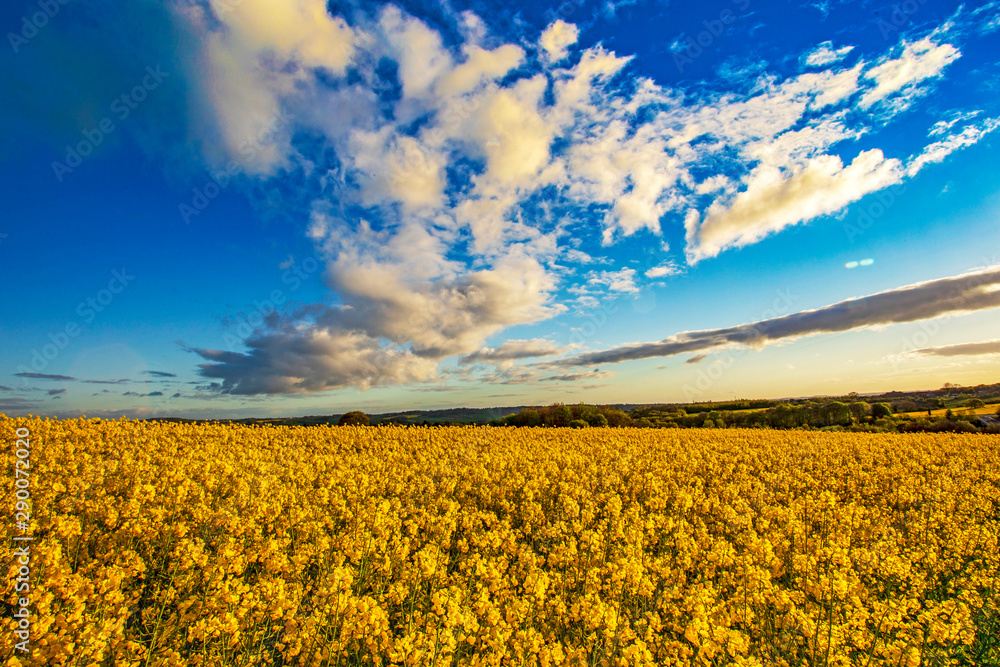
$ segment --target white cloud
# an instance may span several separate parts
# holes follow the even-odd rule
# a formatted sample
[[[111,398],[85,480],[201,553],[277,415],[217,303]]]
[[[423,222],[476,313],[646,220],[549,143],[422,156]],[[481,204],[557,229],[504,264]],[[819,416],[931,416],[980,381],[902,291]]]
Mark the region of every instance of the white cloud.
[[[665,264],[651,268],[644,273],[646,277],[655,279],[679,274],[682,270],[673,262],[669,262]]]
[[[256,54],[268,53],[276,55],[286,62],[296,62],[308,67],[324,67],[338,74],[344,71],[354,51],[353,32],[340,17],[329,15],[324,0],[288,0],[279,4],[267,0],[242,0],[237,10],[220,1],[211,3],[217,17],[226,27],[228,36]]]
[[[941,162],[957,150],[976,144],[985,136],[1000,127],[1000,119],[994,118],[988,118],[976,124],[966,126],[959,132],[954,133],[944,139],[931,143],[925,147],[921,153],[912,159],[907,166],[907,174],[912,177],[928,164]]]
[[[321,324],[365,331],[400,344],[410,344],[417,354],[437,358],[470,353],[480,347],[485,339],[510,326],[530,323],[549,318],[562,310],[549,302],[555,281],[539,262],[515,247],[488,269],[429,276],[415,276],[413,259],[399,257],[395,259],[371,253],[357,255],[342,253],[332,263],[329,270],[332,283],[344,297],[349,307],[331,310],[321,319]],[[411,244],[400,244],[419,257],[420,251]]]
[[[501,186],[520,185],[535,177],[549,162],[549,150],[553,135],[553,129],[540,114],[539,108],[546,84],[543,76],[518,82],[512,89],[499,90],[484,106],[483,112],[478,116],[475,136],[487,158],[487,178]]]
[[[546,28],[540,37],[539,44],[550,61],[556,62],[565,58],[568,54],[568,48],[577,42],[579,34],[577,26],[559,19]]]
[[[958,123],[969,121],[982,114],[982,110],[973,110],[966,112],[952,112],[947,119],[939,121],[934,124],[929,132],[929,136],[938,136],[946,134]]]
[[[282,116],[283,101],[293,94],[303,79],[302,69],[321,68],[341,75],[354,55],[356,34],[341,18],[330,15],[323,0],[292,0],[278,4],[264,0],[244,0],[237,10],[223,3],[212,3],[213,13],[194,5],[179,11],[189,30],[201,35],[202,56],[189,66],[201,74],[196,89],[209,108],[214,124],[201,128],[201,139],[211,162],[224,165],[231,159],[238,160],[249,174],[269,174],[285,162],[291,151],[287,127],[264,143],[254,141],[273,120]]]
[[[223,165],[235,158],[250,175],[267,175],[283,164],[290,149],[287,136],[262,143],[260,150],[244,153],[243,149],[265,128],[270,119],[276,118],[281,112],[280,89],[284,83],[274,81],[272,76],[253,64],[253,56],[235,51],[223,38],[212,36],[204,46],[207,61],[203,81],[203,92],[212,108],[211,121],[202,121],[208,126],[201,131],[205,137],[204,146],[209,161],[215,165]]]
[[[608,210],[604,220],[603,243],[611,243],[617,231],[628,237],[644,229],[656,234],[660,233],[660,218],[679,204],[679,198],[670,190],[685,175],[681,161],[667,152],[666,141],[656,125],[639,128],[630,134],[625,122],[613,121],[606,125],[588,128],[588,135],[580,135],[568,155],[566,166],[571,193],[584,199],[607,204]]]
[[[770,166],[758,167],[750,176],[747,189],[728,201],[718,200],[709,207],[700,225],[695,217],[689,220],[688,235],[688,255],[691,262],[714,256],[728,247],[741,247],[755,242],[786,227],[834,212],[867,194],[897,182],[901,179],[900,162],[894,159],[885,159],[881,151],[874,149],[860,153],[849,166],[845,167],[838,156],[826,155],[812,159],[803,167],[786,172]]]
[[[695,191],[698,195],[711,194],[720,191],[728,191],[733,185],[729,178],[722,174],[718,174],[707,178],[696,186]]]
[[[412,137],[397,135],[384,128],[378,132],[358,131],[352,134],[350,147],[353,155],[355,168],[366,176],[363,188],[365,204],[374,205],[390,201],[399,201],[409,209],[441,205],[444,186],[442,172],[445,165],[445,158],[437,152],[431,152],[420,142]]]
[[[437,86],[437,93],[447,96],[453,96],[470,92],[486,82],[501,78],[521,63],[524,57],[524,51],[515,45],[507,44],[490,51],[471,45],[466,48],[466,60],[441,78]]]
[[[861,97],[860,106],[866,109],[894,94],[901,94],[905,100],[917,93],[916,85],[925,80],[941,76],[944,68],[962,55],[955,47],[949,44],[936,44],[929,37],[912,43],[904,43],[902,56],[894,59],[883,59],[865,73],[865,77],[876,84]]]
[[[803,56],[803,63],[809,67],[825,67],[839,62],[845,58],[854,48],[853,46],[846,46],[839,48],[834,48],[831,41],[826,41],[821,43],[814,49]]]
[[[746,158],[756,161],[760,164],[781,167],[802,166],[817,155],[817,150],[845,140],[859,138],[864,134],[863,130],[850,130],[844,120],[846,114],[840,113],[795,130],[789,130],[767,140],[755,141],[748,144],[743,148],[743,153]]]
[[[590,272],[588,275],[588,284],[605,286],[609,291],[625,293],[637,293],[639,290],[635,283],[636,270],[631,268],[624,268],[617,271],[610,271]]]
[[[603,240],[607,245],[613,238],[612,231],[615,226],[627,236],[645,228],[656,234],[660,234],[660,218],[677,203],[664,195],[680,176],[677,161],[657,159],[657,142],[653,141],[642,143],[633,140],[631,148],[640,149],[622,153],[616,157],[620,165],[631,165],[628,173],[629,189],[617,197],[607,219]],[[644,155],[654,159],[644,160]]]
[[[811,85],[818,89],[809,106],[809,111],[817,111],[844,102],[859,89],[859,78],[863,64],[859,63],[855,67],[839,71],[830,71],[813,73],[802,75],[801,79],[808,79]]]
[[[563,251],[563,255],[566,260],[582,264],[588,264],[593,263],[597,260],[587,253],[574,248],[571,248]]]
[[[768,142],[780,135],[801,125],[807,127],[829,121],[823,116],[807,118],[808,112],[816,112],[845,101],[858,89],[860,65],[850,69],[805,73],[778,83],[767,80],[762,89],[754,95],[744,98],[730,94],[706,100],[696,106],[680,105],[670,112],[673,127],[667,146],[680,153],[696,139],[706,142],[700,147],[701,151],[745,150],[759,142]]]
[[[619,72],[630,62],[631,57],[621,57],[598,46],[584,50],[579,62],[570,70],[556,70],[555,85],[556,104],[554,109],[553,122],[560,126],[566,126],[577,120],[574,116],[583,115],[588,121],[603,110],[591,103],[590,97],[595,91],[595,81],[605,81]],[[606,103],[610,100],[604,99],[600,101]]]
[[[405,15],[395,6],[390,5],[383,10],[380,19],[380,27],[397,60],[404,96],[410,98],[427,95],[435,81],[453,67],[452,57],[444,48],[440,35],[418,19]]]
[[[522,47],[505,43],[488,50],[479,45],[485,34],[481,22],[464,19],[471,40],[460,47],[462,58],[448,52],[440,36],[425,24],[391,6],[381,13],[375,37],[355,28],[354,41],[367,50],[385,49],[398,60],[405,99],[396,104],[397,121],[374,118],[376,126],[355,128],[344,146],[367,206],[398,204],[439,221],[444,215],[471,232],[474,253],[499,257],[507,244],[526,235],[525,226],[517,222],[517,208],[531,192],[554,184],[577,202],[599,204],[605,212],[601,239],[604,244],[645,231],[659,235],[664,215],[692,208],[694,195],[720,192],[719,201],[731,198],[739,185],[730,175],[755,161],[757,168],[738,177],[750,192],[778,173],[788,176],[791,188],[825,162],[824,150],[836,143],[860,137],[867,129],[849,122],[844,104],[860,91],[869,103],[934,75],[958,53],[949,45],[936,46],[928,40],[904,45],[902,58],[882,60],[863,75],[870,84],[860,85],[866,64],[809,72],[781,81],[762,76],[758,92],[748,97],[729,95],[694,103],[645,79],[637,81],[631,98],[614,92],[607,84],[630,61],[598,47],[584,49],[577,64],[566,69],[551,65],[554,105],[544,100],[548,79],[541,74],[523,77],[502,88],[497,81],[525,61]],[[459,198],[445,198],[448,165],[458,156],[485,159],[486,169],[472,177],[471,186]],[[541,52],[554,59],[577,41],[577,28],[559,20],[547,28],[540,41]],[[804,58],[812,65],[834,64],[850,50],[823,44]],[[695,184],[690,169],[711,164],[717,171]],[[643,105],[660,110],[641,124],[634,124],[635,115]],[[423,118],[418,134],[402,134],[403,124]],[[558,138],[566,143],[565,153],[554,157],[551,148]],[[738,245],[760,238],[760,234],[741,234]],[[786,221],[771,225],[771,232],[793,223]],[[703,224],[707,237],[718,223]],[[358,110],[370,109],[370,102],[359,102]],[[719,200],[706,215],[718,212]]]

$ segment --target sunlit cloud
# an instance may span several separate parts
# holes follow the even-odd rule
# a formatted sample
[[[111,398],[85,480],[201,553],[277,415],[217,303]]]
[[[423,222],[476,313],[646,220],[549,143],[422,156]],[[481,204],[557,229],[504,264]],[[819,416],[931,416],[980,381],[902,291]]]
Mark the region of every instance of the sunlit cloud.
[[[709,208],[703,220],[695,212],[687,218],[688,257],[691,262],[718,255],[725,248],[749,245],[787,227],[835,212],[866,195],[898,182],[901,178],[900,161],[891,159],[887,161],[879,149],[863,152],[846,168],[837,156],[819,156],[804,166],[785,173],[776,168],[759,167],[750,178],[747,189],[726,203],[718,201]]]
[[[920,92],[918,85],[926,80],[941,76],[944,69],[961,55],[955,47],[949,44],[938,44],[929,37],[912,43],[903,43],[901,55],[897,58],[883,58],[865,74],[865,78],[873,81],[875,85],[861,97],[860,106],[865,109],[893,95],[901,97],[903,102],[907,102]]]
[[[840,62],[855,48],[849,45],[839,48],[835,48],[830,40],[822,43],[804,55],[803,61],[806,66],[813,67],[825,67]]]

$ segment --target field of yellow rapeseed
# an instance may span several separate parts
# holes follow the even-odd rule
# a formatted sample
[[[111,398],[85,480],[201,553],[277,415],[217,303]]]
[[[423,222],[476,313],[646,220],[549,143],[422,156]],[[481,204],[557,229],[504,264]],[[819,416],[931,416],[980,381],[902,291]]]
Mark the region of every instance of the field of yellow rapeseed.
[[[979,435],[883,435],[735,430],[550,429],[367,427],[272,427],[0,418],[4,469],[13,470],[15,429],[31,430],[33,523],[31,655],[6,647],[6,665],[569,665],[994,665],[1000,663],[1000,437]],[[12,517],[2,523],[6,543],[15,535]],[[18,566],[8,557],[7,582],[13,582]],[[5,485],[8,508],[14,505],[13,482]],[[17,600],[10,584],[4,602]]]

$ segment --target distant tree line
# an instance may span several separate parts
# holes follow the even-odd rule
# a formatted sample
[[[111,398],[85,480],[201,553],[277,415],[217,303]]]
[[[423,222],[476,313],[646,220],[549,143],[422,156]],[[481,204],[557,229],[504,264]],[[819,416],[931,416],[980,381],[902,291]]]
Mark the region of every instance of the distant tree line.
[[[634,424],[629,414],[617,407],[580,404],[568,406],[559,403],[544,407],[527,407],[519,412],[490,422],[494,426],[551,427],[572,427],[576,428],[595,427],[616,427],[633,426]]]
[[[871,403],[859,400],[847,402],[837,401],[771,402],[774,407],[731,409],[733,404],[710,404],[715,409],[694,411],[709,404],[696,404],[672,406],[641,406],[626,412],[617,407],[581,404],[575,405],[554,404],[546,407],[530,407],[489,423],[493,426],[547,427],[737,428],[806,429],[863,432],[1000,432],[993,417],[973,414],[975,409],[985,407],[983,401],[975,399],[967,402],[964,410],[950,410],[943,416],[911,416],[898,413],[892,404],[885,402]]]
[[[599,428],[606,427],[675,428],[753,428],[826,430],[861,432],[1000,432],[1000,410],[991,406],[1000,403],[1000,384],[968,387],[946,384],[942,389],[923,392],[890,392],[873,397],[862,397],[856,393],[834,398],[777,400],[767,399],[737,399],[730,401],[648,405],[636,407],[626,411],[617,406],[556,403],[548,406],[526,407],[517,412],[488,422],[490,426]],[[420,421],[418,414],[397,414],[387,418],[383,416],[375,420],[378,424],[405,424],[417,426],[463,425],[468,420]],[[373,421],[362,411],[351,411],[339,417],[338,425],[368,425]],[[460,417],[482,411],[463,408],[445,412],[450,417]],[[989,414],[976,414],[989,404]],[[947,411],[943,414],[931,414],[942,409]],[[927,410],[927,416],[915,414]]]

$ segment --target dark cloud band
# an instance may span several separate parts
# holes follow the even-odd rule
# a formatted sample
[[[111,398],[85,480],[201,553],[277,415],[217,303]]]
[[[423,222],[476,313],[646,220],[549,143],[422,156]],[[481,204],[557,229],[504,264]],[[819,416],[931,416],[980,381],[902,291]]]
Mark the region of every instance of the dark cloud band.
[[[1000,307],[1000,264],[976,272],[910,285],[860,298],[850,299],[821,308],[728,328],[680,333],[658,342],[630,345],[566,358],[550,363],[551,367],[568,368],[698,352],[739,345],[759,347],[776,341],[826,333],[834,333],[868,327],[924,320],[944,315],[985,310]]]
[[[974,343],[966,343],[944,346],[920,349],[915,352],[916,355],[925,356],[940,356],[944,357],[961,356],[978,356],[1000,354],[1000,340],[992,340]]]

